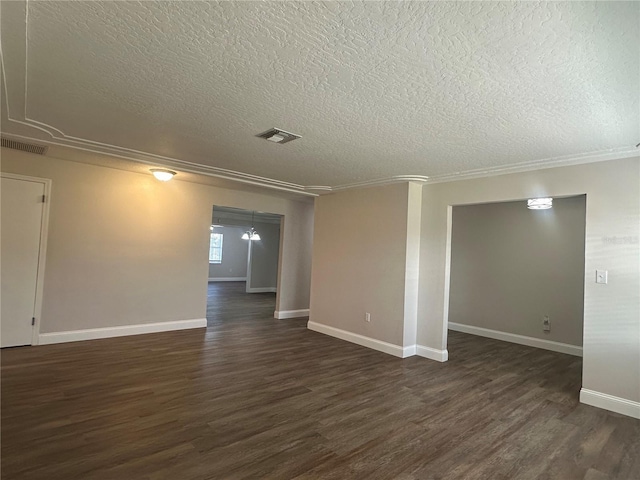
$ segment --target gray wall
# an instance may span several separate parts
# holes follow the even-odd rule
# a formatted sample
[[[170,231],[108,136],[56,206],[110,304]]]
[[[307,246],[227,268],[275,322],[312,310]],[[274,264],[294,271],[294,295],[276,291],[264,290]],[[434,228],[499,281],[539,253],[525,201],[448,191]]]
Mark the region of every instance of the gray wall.
[[[409,185],[404,183],[381,187],[357,189],[322,196],[316,199],[314,237],[310,321],[401,346],[405,338],[404,323],[405,280],[407,252],[407,226]],[[371,322],[364,322],[365,312],[371,313]]]
[[[219,233],[223,234],[223,243],[222,264],[209,264],[209,279],[214,280],[218,278],[236,278],[241,279],[246,278],[247,274],[248,246],[248,241],[240,238],[247,229],[242,227],[229,226],[215,227],[214,233]]]
[[[222,205],[251,210],[264,210],[285,216],[280,281],[281,287],[276,299],[276,308],[281,311],[307,309],[309,305],[310,264],[312,239],[313,204],[273,195],[222,188],[177,180],[165,183],[155,180],[151,174],[131,172],[25,153],[2,148],[2,171],[52,179],[48,242],[43,294],[41,333],[205,318],[208,271],[208,248],[212,206]]]
[[[421,188],[419,272],[416,345],[419,353],[421,347],[437,352],[447,349],[447,324],[449,313],[452,206],[510,201],[543,196],[564,197],[586,195],[583,360],[583,388],[635,402],[640,401],[640,196],[640,157],[443,183],[426,184]],[[316,198],[310,321],[401,346],[410,318],[402,314],[403,298],[407,299],[409,268],[408,253],[412,229],[405,184],[340,192]],[[605,285],[595,283],[595,269],[609,270],[609,283]],[[372,322],[368,324],[363,321],[364,311],[372,312]]]
[[[247,277],[247,291],[251,292],[252,289],[269,289],[276,292],[279,254],[280,232],[280,226],[276,224],[254,222],[254,225],[262,240],[251,242],[251,270]]]
[[[152,176],[2,149],[2,171],[53,179],[41,332],[50,332],[189,319],[205,317],[208,268],[208,234],[213,204],[284,214],[281,268],[276,306],[279,311],[308,309],[313,220],[313,205],[271,195],[220,188],[176,180],[166,183],[157,182]],[[583,356],[583,388],[637,402],[640,401],[640,193],[640,158],[633,158],[423,186],[422,192],[417,344],[438,350],[446,348],[446,322],[449,302],[448,237],[451,206],[521,199],[529,197],[587,195]],[[315,232],[312,317],[317,321],[396,344],[402,343],[405,321],[402,310],[406,294],[408,229],[407,184],[334,193],[320,198]],[[609,285],[595,284],[595,269],[609,269]],[[371,306],[372,322],[366,325],[361,316]]]
[[[585,196],[554,199],[552,210],[527,210],[525,201],[459,206],[453,208],[449,321],[456,323],[581,346],[583,317],[585,217]],[[550,315],[551,332],[543,332],[542,321],[544,315]]]
[[[451,206],[505,201],[544,196],[560,197],[586,194],[586,228],[583,357],[583,388],[636,402],[640,401],[640,249],[640,157],[555,168],[438,184],[428,184],[423,187],[422,204],[422,228],[420,260],[420,280],[418,344],[437,349],[446,349],[446,324],[449,295],[449,274],[446,260],[450,254],[449,236]],[[595,269],[609,270],[609,283],[605,285],[595,283]]]

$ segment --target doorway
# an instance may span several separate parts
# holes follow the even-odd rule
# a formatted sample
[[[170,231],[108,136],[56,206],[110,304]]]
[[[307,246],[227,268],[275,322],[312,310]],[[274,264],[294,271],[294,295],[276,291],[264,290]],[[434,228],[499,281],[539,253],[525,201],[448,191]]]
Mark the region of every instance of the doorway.
[[[1,224],[0,255],[2,259],[0,277],[1,281],[0,342],[1,347],[10,347],[37,344],[39,331],[48,219],[48,202],[51,180],[2,173],[1,178]]]
[[[448,331],[469,334],[578,356],[582,356],[585,263],[586,195],[553,199],[551,209],[528,209],[526,200],[507,202],[456,206],[452,207],[449,274]],[[453,352],[448,348],[450,357],[455,357],[455,344],[460,342],[459,334],[456,342],[448,341],[454,348]]]
[[[275,309],[280,265],[281,224],[284,219],[281,215],[258,211],[252,211],[222,206],[213,206],[210,233],[209,268],[207,303],[207,318],[209,324],[226,321],[254,320],[262,318],[271,318]]]

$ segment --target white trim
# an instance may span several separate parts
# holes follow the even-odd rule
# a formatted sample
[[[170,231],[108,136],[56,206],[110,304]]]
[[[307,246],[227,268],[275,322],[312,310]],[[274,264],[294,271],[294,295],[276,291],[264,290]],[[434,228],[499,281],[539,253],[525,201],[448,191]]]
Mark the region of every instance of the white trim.
[[[304,186],[269,178],[221,168],[186,161],[130,149],[114,145],[90,141],[66,135],[61,132],[61,137],[42,127],[46,124],[29,119],[21,120],[13,118],[7,118],[8,122],[20,124],[42,131],[49,135],[53,140],[7,132],[2,135],[10,138],[41,143],[48,145],[60,146],[82,151],[101,154],[136,162],[151,166],[171,168],[180,172],[190,173],[225,179],[247,184],[314,197],[319,194],[305,190]],[[59,131],[49,125],[45,125],[49,129]]]
[[[277,288],[275,287],[258,287],[254,288],[246,288],[246,293],[277,293]]]
[[[284,238],[285,227],[284,229],[285,221],[285,216],[281,214],[280,219],[279,229],[278,248],[278,262],[277,266],[276,287],[276,299],[274,317],[281,305],[281,291],[282,282],[281,282],[283,267],[282,269],[283,259],[285,256],[284,247],[285,243]],[[305,317],[309,315],[309,311],[307,308],[306,313]],[[274,318],[278,318],[277,316]]]
[[[420,345],[416,345],[416,355],[440,362],[444,362],[448,361],[448,350],[440,350]]]
[[[402,358],[405,358],[416,355],[417,351],[416,350],[417,345],[411,345],[409,346],[403,347],[403,353]]]
[[[453,207],[450,205],[447,206],[447,229],[446,234],[445,257],[444,286],[444,290],[443,294],[444,298],[443,309],[443,326],[441,334],[441,345],[448,346],[448,330],[447,326],[449,313],[450,293],[450,280],[451,266],[452,244],[452,233],[453,211]]]
[[[305,317],[309,317],[309,309],[298,309],[300,310],[278,311],[279,310],[274,311],[274,318],[279,319],[285,319]]]
[[[310,321],[309,321],[306,327],[310,330],[321,333],[353,343],[379,351],[402,358],[410,355],[414,346],[403,347],[340,329]]]
[[[205,328],[207,325],[207,318],[197,319],[152,323],[90,329],[67,331],[39,334],[40,345],[42,345],[71,342],[125,336],[170,331],[197,328]]]
[[[537,160],[502,166],[497,166],[486,168],[463,171],[452,174],[448,174],[433,176],[429,177],[425,182],[429,184],[440,183],[446,183],[455,181],[497,176],[501,175],[526,172],[546,169],[593,163],[634,157],[638,156],[638,150],[633,146],[619,148],[551,158]]]
[[[249,293],[249,289],[251,285],[252,255],[252,248],[254,243],[250,238],[247,242],[248,246],[247,247],[247,265],[246,282],[245,289],[246,293]]]
[[[249,184],[311,196],[318,196],[318,192],[333,192],[348,189],[410,181],[429,183],[439,183],[459,180],[492,176],[610,160],[634,157],[638,154],[637,149],[631,145],[624,147],[522,162],[515,164],[476,169],[429,177],[421,175],[400,175],[335,186],[306,186],[217,167],[210,166],[154,154],[120,146],[68,135],[58,128],[27,116],[28,90],[27,86],[28,70],[28,9],[25,9],[24,28],[25,32],[24,53],[20,60],[25,59],[21,69],[24,73],[22,97],[22,111],[14,118],[9,107],[8,82],[4,79],[5,100],[7,107],[7,121],[27,126],[51,136],[51,140],[47,140],[14,134],[7,134],[15,137],[92,152],[106,154],[155,166],[162,166],[187,172],[227,179]],[[2,73],[5,74],[4,59],[0,56],[2,64]]]
[[[421,229],[422,189],[420,185],[410,181],[407,185],[406,241],[405,248],[404,271],[403,331],[402,345],[412,345],[415,356],[415,345],[417,340],[419,291],[420,257]]]
[[[31,119],[20,120],[8,117],[8,121],[28,126],[46,132],[53,140],[11,133],[3,133],[8,138],[24,140],[59,146],[116,157],[152,166],[171,168],[181,172],[190,173],[225,179],[247,184],[314,197],[324,193],[336,192],[351,189],[394,184],[401,182],[416,182],[424,184],[446,183],[456,181],[487,177],[584,164],[635,157],[639,154],[634,147],[588,153],[569,157],[554,158],[505,166],[500,166],[429,177],[420,175],[399,175],[349,184],[333,186],[306,186],[231,170],[200,164],[103,143],[68,136],[53,127]],[[61,137],[42,127],[43,126],[60,133]]]
[[[633,145],[614,149],[610,149],[579,154],[542,159],[501,166],[467,170],[449,174],[431,176],[415,175],[398,175],[359,182],[334,186],[319,185],[302,187],[307,191],[315,191],[321,193],[328,193],[357,188],[388,185],[400,182],[416,182],[424,184],[446,183],[456,181],[488,177],[546,169],[585,164],[636,157],[639,153]]]
[[[10,173],[0,172],[0,177],[43,184],[45,199],[43,206],[41,222],[36,283],[34,306],[33,314],[35,319],[35,323],[32,329],[31,345],[39,345],[42,305],[47,246],[49,219],[49,214],[51,199],[52,180],[44,178],[28,176]]]
[[[579,346],[515,334],[478,327],[449,322],[447,327],[451,330],[518,344],[544,349],[557,352],[581,357],[583,349]]]
[[[246,281],[247,277],[210,277],[209,279],[208,277],[208,282],[235,282]]]
[[[8,136],[86,151],[109,155],[139,162],[147,165],[167,167],[180,171],[211,176],[313,197],[318,196],[319,192],[334,192],[349,189],[411,181],[425,183],[437,183],[530,171],[534,170],[632,157],[637,156],[637,149],[631,145],[625,147],[522,162],[515,164],[476,169],[429,177],[422,175],[397,175],[354,183],[331,186],[320,185],[308,186],[217,167],[150,153],[121,146],[68,135],[55,126],[27,117],[28,90],[26,81],[28,77],[28,9],[24,19],[25,39],[24,43],[25,51],[20,60],[25,59],[21,69],[24,73],[22,98],[17,100],[12,98],[13,103],[22,100],[22,111],[13,118],[8,91],[8,82],[4,79],[5,100],[7,107],[7,121],[32,128],[49,136],[50,140],[15,134],[7,133]],[[3,75],[5,76],[4,59],[0,57]]]
[[[303,188],[307,191],[327,192],[327,193],[360,188],[365,188],[377,186],[384,186],[398,183],[413,182],[422,184],[427,183],[430,177],[422,175],[396,175],[387,177],[353,183],[334,186],[324,186],[320,185],[316,186],[306,186]]]
[[[592,406],[635,418],[640,419],[640,402],[633,401],[603,393],[583,388],[580,390],[580,402]]]

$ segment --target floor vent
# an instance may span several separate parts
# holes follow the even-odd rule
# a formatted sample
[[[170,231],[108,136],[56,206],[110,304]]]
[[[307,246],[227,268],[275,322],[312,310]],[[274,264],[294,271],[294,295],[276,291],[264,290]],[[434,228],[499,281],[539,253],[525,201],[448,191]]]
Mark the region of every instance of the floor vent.
[[[40,145],[36,144],[23,142],[5,138],[1,138],[1,146],[7,148],[13,149],[40,155],[44,155],[47,150],[47,146]]]

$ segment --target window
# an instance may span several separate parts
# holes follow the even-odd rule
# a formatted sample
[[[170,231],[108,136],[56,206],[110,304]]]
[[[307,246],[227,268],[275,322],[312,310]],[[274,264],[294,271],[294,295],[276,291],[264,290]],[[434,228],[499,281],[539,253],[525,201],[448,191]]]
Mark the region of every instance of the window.
[[[210,238],[209,263],[214,264],[221,264],[222,262],[223,234],[219,233],[211,233]]]

